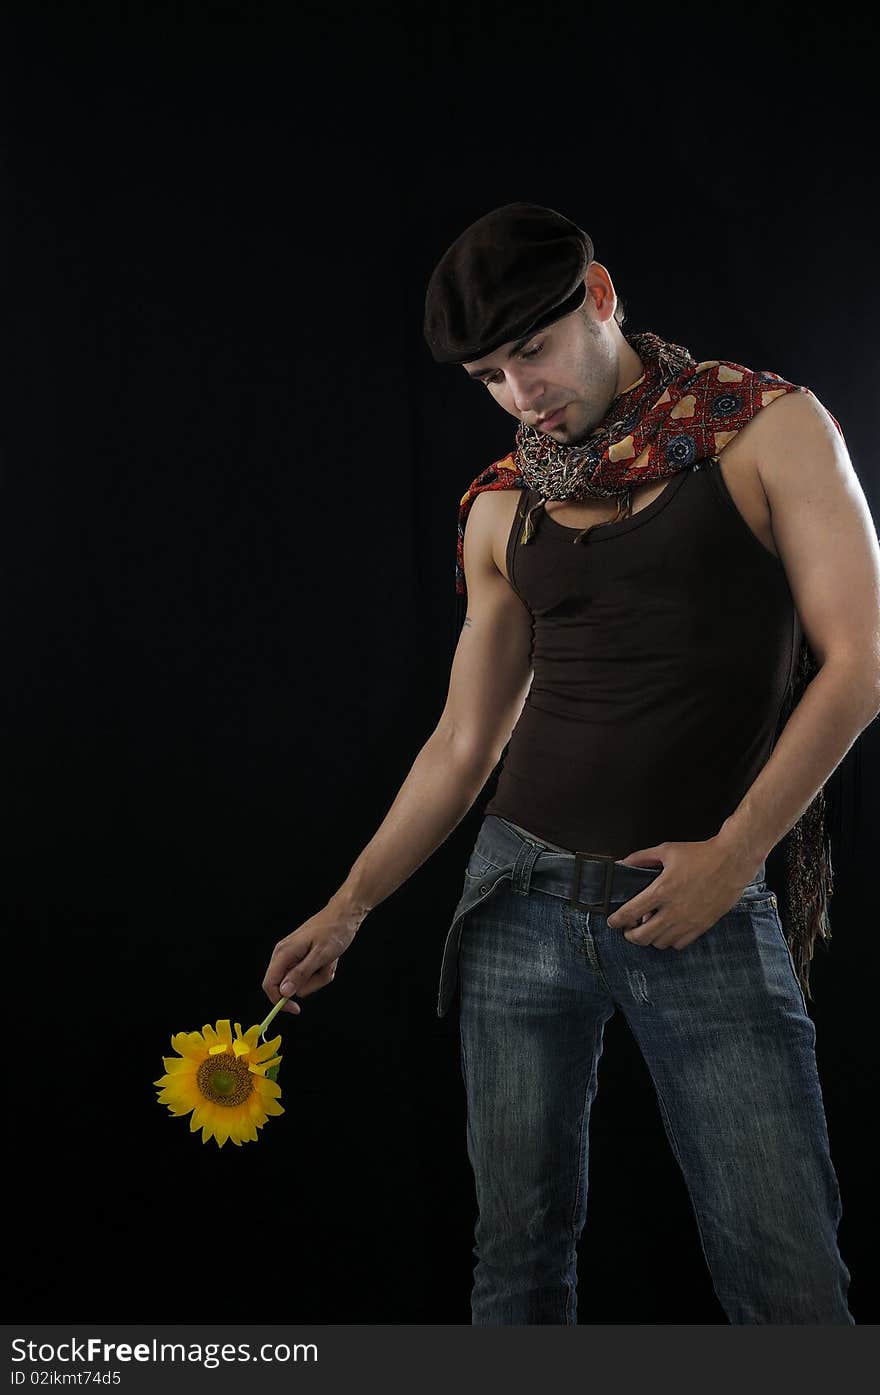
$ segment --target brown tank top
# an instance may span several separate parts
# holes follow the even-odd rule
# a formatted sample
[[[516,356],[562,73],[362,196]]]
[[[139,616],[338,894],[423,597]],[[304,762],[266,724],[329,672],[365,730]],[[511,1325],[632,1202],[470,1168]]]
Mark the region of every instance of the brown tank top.
[[[619,858],[662,841],[703,840],[716,835],[767,761],[776,739],[782,705],[793,677],[802,631],[782,562],[763,546],[733,503],[716,460],[704,460],[675,474],[654,501],[629,518],[598,525],[576,543],[577,529],[558,523],[541,509],[533,518],[538,531],[526,546],[520,543],[525,511],[541,498],[534,490],[523,490],[507,542],[507,576],[532,616],[534,681],[502,759],[496,789],[484,812],[496,814],[561,847]]]

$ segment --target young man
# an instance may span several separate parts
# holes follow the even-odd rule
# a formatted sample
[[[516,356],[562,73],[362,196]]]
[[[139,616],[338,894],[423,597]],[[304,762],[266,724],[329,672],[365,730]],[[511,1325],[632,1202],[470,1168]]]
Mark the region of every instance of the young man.
[[[515,203],[489,213],[461,234],[435,269],[427,292],[425,334],[436,361],[456,364],[518,422],[516,451],[475,479],[460,504],[457,586],[468,601],[444,711],[379,829],[330,903],[276,946],[262,986],[272,1000],[325,987],[366,915],[414,872],[457,826],[504,755],[443,952],[438,1014],[446,1012],[457,980],[470,1155],[479,1205],[471,1318],[475,1324],[576,1323],[576,1243],[585,1222],[589,1117],[606,1020],[621,1010],[651,1071],[666,1132],[687,1184],[716,1292],[731,1323],[853,1323],[846,1302],[849,1274],[836,1244],[840,1207],[803,988],[815,933],[828,933],[815,839],[802,884],[795,877],[786,938],[765,873],[765,856],[790,830],[808,831],[824,783],[880,707],[880,553],[867,505],[835,422],[807,389],[724,360],[695,361],[686,350],[648,333],[624,337],[614,285],[583,231],[553,210]],[[818,668],[780,727],[809,653]]]

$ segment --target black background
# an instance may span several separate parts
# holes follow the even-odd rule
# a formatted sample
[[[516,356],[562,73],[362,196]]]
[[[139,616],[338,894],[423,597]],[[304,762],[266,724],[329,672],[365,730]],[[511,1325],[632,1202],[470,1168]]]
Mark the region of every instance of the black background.
[[[648,328],[704,357],[728,358],[809,385],[840,422],[872,511],[877,517],[876,253],[869,208],[876,182],[871,129],[876,42],[869,17],[740,6],[709,20],[703,5],[601,21],[580,6],[550,5],[521,15],[504,4],[391,8],[218,4],[6,9],[2,52],[4,261],[3,592],[7,756],[4,915],[14,967],[4,1059],[5,1109],[15,1180],[7,1183],[8,1257],[17,1319],[469,1323],[473,1198],[454,1012],[435,1018],[439,953],[492,783],[435,856],[366,919],[331,988],[306,999],[301,1019],[284,1016],[283,1116],[269,1121],[257,1145],[205,1145],[154,1099],[170,1034],[227,1016],[247,1026],[269,1010],[260,985],[274,942],[323,905],[375,830],[443,708],[454,643],[454,551],[458,499],[473,477],[512,447],[513,423],[451,368],[435,366],[420,334],[424,288],[435,261],[468,222],[514,198],[552,205],[589,230],[627,308],[626,333]],[[683,1183],[666,1143],[647,1071],[619,1014],[609,1025],[591,1131],[590,1210],[580,1252],[581,1323],[722,1323]],[[869,1145],[876,1090],[875,726],[869,727],[828,784],[836,825],[832,949],[816,951],[812,1006],[833,1156],[845,1204],[840,1236],[857,1323],[877,1322],[875,1161]]]

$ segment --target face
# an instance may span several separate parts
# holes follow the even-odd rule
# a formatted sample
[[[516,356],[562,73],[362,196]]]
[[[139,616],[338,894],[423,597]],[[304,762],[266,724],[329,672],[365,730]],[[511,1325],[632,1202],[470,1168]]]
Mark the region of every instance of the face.
[[[470,378],[511,415],[563,444],[581,444],[604,417],[620,389],[620,345],[625,342],[613,317],[614,293],[604,269],[592,262],[587,275],[587,299],[578,310],[524,340],[510,341],[492,353],[463,365]],[[539,419],[552,417],[545,425]]]

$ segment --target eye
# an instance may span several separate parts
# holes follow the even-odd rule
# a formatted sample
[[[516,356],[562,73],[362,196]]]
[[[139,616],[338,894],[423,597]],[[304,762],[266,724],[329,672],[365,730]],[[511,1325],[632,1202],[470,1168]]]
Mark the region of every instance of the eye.
[[[533,359],[540,355],[543,349],[544,345],[543,341],[527,352],[521,352],[520,357],[524,359]],[[495,382],[497,378],[486,378],[482,380],[487,387]]]

